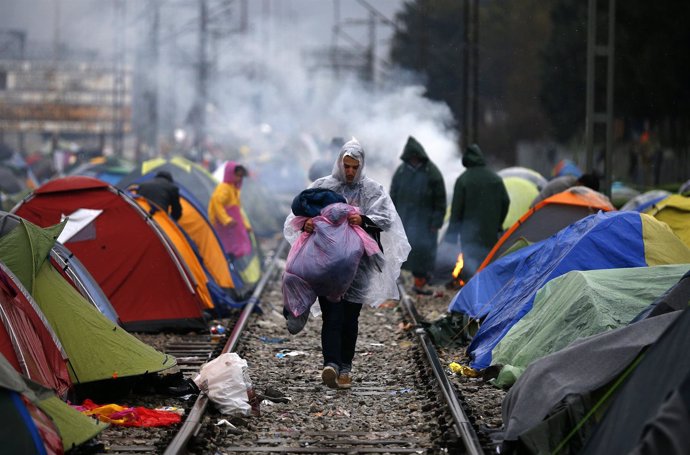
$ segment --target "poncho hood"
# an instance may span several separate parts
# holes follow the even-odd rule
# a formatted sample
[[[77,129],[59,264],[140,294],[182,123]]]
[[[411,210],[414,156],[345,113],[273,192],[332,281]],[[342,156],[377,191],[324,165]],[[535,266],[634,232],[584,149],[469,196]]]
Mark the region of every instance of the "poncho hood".
[[[359,142],[353,137],[350,141],[346,142],[342,147],[333,166],[331,176],[342,183],[347,184],[343,162],[343,157],[348,156],[360,162],[360,166],[351,184],[349,185],[356,185],[364,179],[365,175],[365,154],[363,149]]]
[[[425,162],[429,161],[429,158],[425,150],[421,144],[413,137],[409,136],[400,158],[402,161],[409,162],[413,157],[417,157],[420,161]]]
[[[472,144],[467,147],[462,159],[463,166],[467,168],[470,167],[484,166],[486,164],[485,159],[482,152],[480,148],[477,144]]]
[[[234,185],[239,188],[241,187],[242,183],[235,182],[235,170],[239,163],[232,161],[228,161],[225,166],[224,174],[223,178],[223,182]]]

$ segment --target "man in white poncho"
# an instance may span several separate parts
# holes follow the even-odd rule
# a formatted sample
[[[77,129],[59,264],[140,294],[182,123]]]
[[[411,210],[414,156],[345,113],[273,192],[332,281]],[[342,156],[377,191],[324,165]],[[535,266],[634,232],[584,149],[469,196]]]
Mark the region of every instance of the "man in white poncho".
[[[346,198],[348,204],[359,208],[361,215],[349,215],[348,223],[360,226],[379,243],[384,259],[383,267],[368,256],[362,256],[353,282],[340,302],[332,302],[321,295],[318,299],[323,321],[321,332],[323,362],[322,381],[331,388],[350,388],[352,380],[351,372],[358,332],[358,321],[362,305],[378,306],[387,300],[400,298],[396,283],[402,263],[407,259],[410,248],[401,220],[390,197],[382,185],[367,177],[365,173],[366,163],[364,150],[355,138],[343,145],[334,164],[331,175],[317,179],[309,187],[330,189]],[[292,245],[300,234],[289,222],[295,217],[291,213],[284,224],[284,235]],[[303,231],[310,233],[315,229],[311,218],[304,223]]]

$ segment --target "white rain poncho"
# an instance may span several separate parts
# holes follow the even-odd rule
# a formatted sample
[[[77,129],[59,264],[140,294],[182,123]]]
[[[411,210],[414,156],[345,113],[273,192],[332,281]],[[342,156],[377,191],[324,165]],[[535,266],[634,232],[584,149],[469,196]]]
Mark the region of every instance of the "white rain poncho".
[[[362,260],[351,286],[343,297],[344,300],[357,303],[364,303],[374,307],[378,306],[387,300],[400,298],[396,283],[402,263],[407,259],[410,248],[401,220],[390,197],[382,185],[366,177],[365,172],[366,166],[365,153],[358,141],[354,138],[343,146],[333,166],[332,175],[315,180],[308,188],[326,188],[344,196],[348,204],[359,208],[362,214],[367,217],[382,230],[380,237],[385,261],[381,271],[367,265],[368,261]],[[352,183],[347,183],[343,162],[343,156],[349,156],[359,161],[360,166]],[[290,223],[295,215],[289,214],[284,225],[284,236],[292,246],[301,232]]]

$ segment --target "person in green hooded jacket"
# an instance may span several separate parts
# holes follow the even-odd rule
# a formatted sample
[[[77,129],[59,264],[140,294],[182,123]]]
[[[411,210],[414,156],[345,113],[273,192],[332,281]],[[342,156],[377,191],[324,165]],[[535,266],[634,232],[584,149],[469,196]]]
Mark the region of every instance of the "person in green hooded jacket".
[[[427,295],[432,294],[425,286],[431,278],[431,272],[434,268],[437,250],[438,232],[443,223],[446,207],[446,192],[443,177],[436,165],[431,161],[423,147],[414,137],[410,136],[400,157],[402,162],[394,173],[389,193],[402,220],[408,240],[412,249],[402,268],[412,272],[414,283],[413,291]]]
[[[455,183],[448,228],[445,237],[445,241],[455,244],[459,241],[462,247],[464,266],[460,277],[465,281],[472,277],[483,260],[496,242],[502,230],[502,224],[508,212],[510,199],[501,177],[486,166],[485,159],[480,148],[476,143],[467,147],[462,159],[462,164],[466,169],[457,179]]]

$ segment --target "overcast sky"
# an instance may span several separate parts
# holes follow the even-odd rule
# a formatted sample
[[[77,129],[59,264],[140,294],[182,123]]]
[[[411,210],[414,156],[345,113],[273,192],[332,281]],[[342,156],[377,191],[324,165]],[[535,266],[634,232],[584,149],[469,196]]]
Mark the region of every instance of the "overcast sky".
[[[56,40],[71,47],[110,51],[114,42],[113,33],[120,30],[114,18],[116,0],[0,0],[0,29],[25,31],[29,42],[51,48]],[[346,24],[344,30],[359,43],[367,44],[367,26],[357,24],[368,18],[368,5],[381,13],[384,17],[393,20],[396,13],[401,7],[405,0],[283,0],[247,0],[250,21],[258,16],[268,17],[280,22],[291,21],[295,27],[295,34],[322,44],[331,43],[331,33],[338,11],[341,23]],[[198,10],[199,0],[157,0],[162,6],[162,15],[167,16],[176,15],[181,18],[191,18]],[[136,30],[147,18],[145,9],[151,0],[125,0],[126,22],[129,31]],[[379,24],[377,31],[377,44],[384,51],[392,31],[391,27]],[[226,3],[231,10],[237,10],[241,0],[207,0],[210,8]],[[194,31],[194,27],[187,27],[189,35]]]

